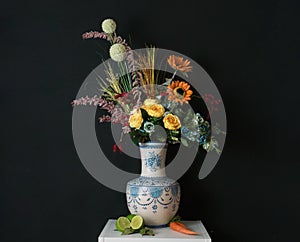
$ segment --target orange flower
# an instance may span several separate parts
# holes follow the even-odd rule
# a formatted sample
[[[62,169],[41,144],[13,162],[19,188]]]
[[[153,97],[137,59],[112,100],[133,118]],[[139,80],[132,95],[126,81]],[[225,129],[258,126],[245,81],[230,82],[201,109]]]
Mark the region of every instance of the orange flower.
[[[169,100],[173,100],[177,102],[180,102],[180,104],[187,103],[188,103],[189,100],[191,100],[191,96],[193,93],[192,89],[191,91],[190,89],[190,85],[187,83],[183,81],[174,81],[169,85],[168,86],[169,96]]]
[[[191,72],[192,68],[192,66],[190,66],[190,62],[189,60],[185,60],[181,57],[173,55],[170,55],[168,58],[168,63],[173,69],[178,70],[184,72]]]

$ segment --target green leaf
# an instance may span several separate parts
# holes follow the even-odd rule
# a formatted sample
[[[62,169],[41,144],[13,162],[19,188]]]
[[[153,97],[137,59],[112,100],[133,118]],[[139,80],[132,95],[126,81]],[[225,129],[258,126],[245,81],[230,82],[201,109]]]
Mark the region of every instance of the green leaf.
[[[140,109],[142,114],[143,120],[147,120],[149,115],[148,115],[147,111],[141,108],[142,109]]]
[[[162,123],[162,117],[156,118],[158,117],[150,117],[149,115],[148,121],[151,122],[156,125],[161,125]]]
[[[182,138],[181,139],[181,143],[186,147],[188,147],[188,143],[186,139]]]
[[[127,235],[132,234],[137,232],[138,231],[131,229],[133,228],[126,228],[122,233],[122,235]]]
[[[155,235],[153,230],[150,229],[146,227],[142,227],[144,228],[141,228],[139,232],[140,232],[141,235],[147,235],[154,236]]]
[[[138,145],[139,140],[140,138],[137,132],[137,131],[132,129],[132,131],[130,133],[131,138],[134,144],[137,145]]]
[[[171,130],[171,134],[174,135],[176,135],[180,133],[179,130]]]

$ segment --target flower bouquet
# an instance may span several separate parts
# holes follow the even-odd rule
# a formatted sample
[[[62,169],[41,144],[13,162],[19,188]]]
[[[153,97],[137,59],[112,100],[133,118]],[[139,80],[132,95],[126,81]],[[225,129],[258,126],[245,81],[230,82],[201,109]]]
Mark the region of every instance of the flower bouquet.
[[[105,78],[99,78],[99,87],[104,92],[103,96],[83,97],[73,101],[72,106],[85,105],[95,105],[107,111],[108,113],[99,118],[99,122],[110,122],[122,125],[122,132],[121,137],[125,134],[129,134],[135,144],[156,141],[172,143],[181,143],[187,147],[194,142],[202,146],[204,150],[219,152],[217,139],[211,136],[211,125],[209,122],[209,115],[206,119],[199,113],[194,113],[190,106],[184,107],[193,97],[201,98],[194,94],[189,82],[175,78],[178,71],[188,78],[188,73],[192,71],[192,67],[189,60],[186,60],[179,56],[170,55],[166,61],[167,63],[174,71],[170,78],[161,79],[161,75],[154,70],[155,56],[155,48],[146,48],[144,55],[135,53],[126,42],[126,40],[116,34],[116,24],[114,20],[110,19],[106,19],[102,23],[103,32],[92,31],[82,34],[83,39],[94,39],[99,38],[109,41],[111,44],[109,51],[110,58],[117,63],[119,70],[117,75],[109,63],[105,72]],[[211,106],[211,111],[216,110],[220,100],[214,100],[213,96],[208,94],[203,98],[210,99]],[[163,127],[163,131],[159,129],[160,132],[155,132],[157,126]],[[219,128],[215,125],[213,128]]]
[[[180,143],[186,147],[191,146],[197,149],[200,145],[205,151],[213,151],[220,152],[216,138],[211,135],[212,128],[216,130],[218,134],[223,132],[215,125],[211,125],[208,113],[204,115],[194,111],[190,103],[193,99],[201,101],[201,98],[189,83],[179,76],[187,77],[193,69],[191,61],[180,56],[171,54],[165,59],[159,59],[156,54],[156,48],[148,47],[141,51],[132,50],[124,38],[117,35],[115,20],[107,19],[102,22],[102,32],[94,31],[87,32],[82,35],[83,39],[104,39],[110,43],[109,54],[112,61],[105,63],[105,74],[98,78],[99,88],[102,94],[91,97],[87,96],[76,99],[72,102],[72,106],[87,105],[94,105],[106,111],[99,119],[99,123],[108,122],[121,125],[122,129],[120,136],[120,143],[124,135],[130,135],[133,142],[141,147],[142,172],[140,177],[127,183],[127,205],[132,214],[141,214],[145,219],[145,224],[152,226],[163,226],[177,213],[180,199],[180,188],[177,182],[165,176],[165,159],[167,144],[173,144]],[[209,113],[217,111],[220,100],[215,100],[213,95],[207,94],[203,97],[209,105]],[[161,65],[165,64],[170,70],[157,70],[156,65],[159,61]]]

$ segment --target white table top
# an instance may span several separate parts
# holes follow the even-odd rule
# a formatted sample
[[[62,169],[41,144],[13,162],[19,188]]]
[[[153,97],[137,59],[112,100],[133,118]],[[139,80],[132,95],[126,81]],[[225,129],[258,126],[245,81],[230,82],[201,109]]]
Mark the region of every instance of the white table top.
[[[203,225],[201,221],[183,221],[187,226],[189,228],[194,231],[199,233],[199,235],[186,235],[172,230],[168,227],[165,228],[153,229],[155,236],[146,236],[148,235],[143,236],[140,234],[123,235],[118,231],[115,230],[115,224],[116,220],[110,218],[101,233],[98,239],[98,242],[117,242],[124,241],[137,242],[146,241],[148,242],[153,241],[160,242],[158,241],[167,242],[172,242],[176,241],[181,242],[211,242],[211,238]]]

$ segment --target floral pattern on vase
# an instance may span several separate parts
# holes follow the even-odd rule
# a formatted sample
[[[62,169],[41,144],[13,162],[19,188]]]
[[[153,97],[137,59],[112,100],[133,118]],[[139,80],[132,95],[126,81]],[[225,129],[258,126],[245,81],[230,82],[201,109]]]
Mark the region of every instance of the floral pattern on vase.
[[[180,186],[176,181],[166,176],[165,171],[165,160],[167,145],[163,143],[148,143],[140,145],[142,166],[141,176],[128,182],[126,194],[127,200],[127,205],[131,213],[136,214],[140,214],[144,219],[147,226],[157,227],[164,226],[175,216],[179,207],[180,199]]]
[[[153,172],[157,171],[158,167],[159,169],[161,165],[161,156],[157,154],[154,152],[149,152],[149,157],[145,159],[146,163],[146,166]]]

